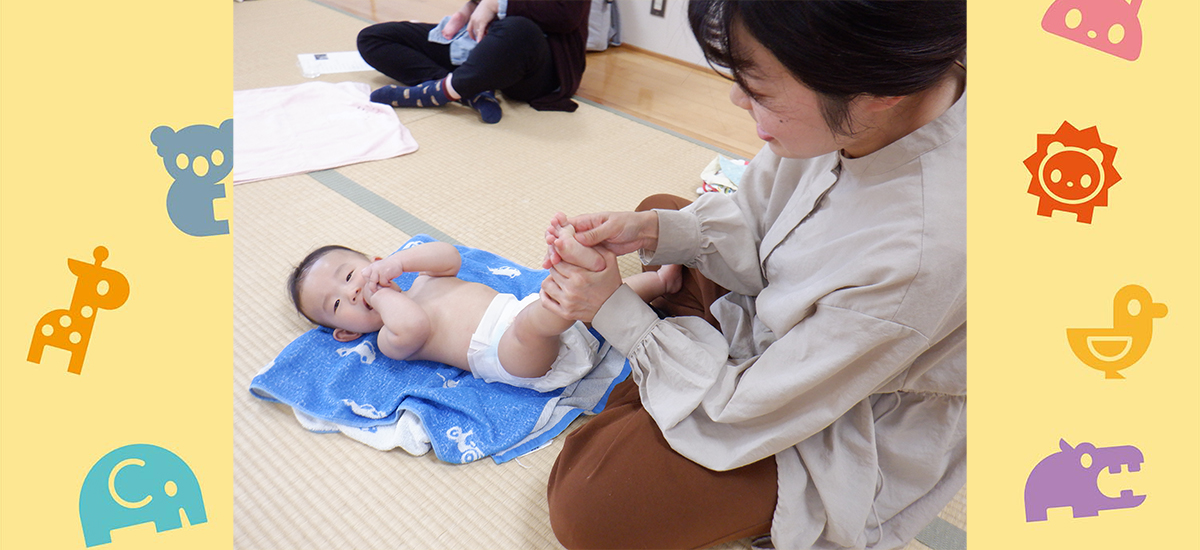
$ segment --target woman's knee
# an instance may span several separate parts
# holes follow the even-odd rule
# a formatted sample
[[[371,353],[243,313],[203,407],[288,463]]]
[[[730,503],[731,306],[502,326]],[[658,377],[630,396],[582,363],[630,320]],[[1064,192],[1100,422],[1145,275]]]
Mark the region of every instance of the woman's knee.
[[[495,31],[501,33],[506,36],[517,38],[529,39],[542,37],[544,34],[540,27],[535,22],[528,18],[519,16],[511,16],[501,20],[494,21],[488,29],[489,34]]]
[[[492,23],[484,38],[486,42],[490,36],[494,42],[499,43],[504,51],[513,56],[525,56],[532,55],[545,41],[544,34],[539,26],[527,17],[513,16]]]
[[[611,510],[605,510],[602,488],[588,482],[588,476],[569,471],[566,475],[552,477],[548,492],[549,518],[554,535],[563,546],[570,549],[581,548],[605,548],[604,535],[608,527],[604,519]]]
[[[356,43],[360,53],[371,50],[377,47],[392,44],[406,44],[413,39],[409,36],[415,34],[423,37],[427,32],[413,22],[385,22],[371,25],[364,28],[357,35]]]
[[[634,211],[641,212],[654,209],[669,210],[679,210],[693,202],[691,200],[670,194],[656,194],[645,198],[637,207]]]
[[[384,30],[383,24],[376,24],[365,27],[358,33],[356,42],[360,52],[364,47],[369,48],[383,41],[391,41],[385,37],[389,34]]]

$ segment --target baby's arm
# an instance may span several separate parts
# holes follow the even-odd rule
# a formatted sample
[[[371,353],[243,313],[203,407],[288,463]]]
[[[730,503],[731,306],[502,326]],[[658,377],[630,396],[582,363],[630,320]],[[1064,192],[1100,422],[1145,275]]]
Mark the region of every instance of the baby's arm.
[[[369,297],[368,303],[379,312],[385,324],[379,331],[378,343],[380,351],[392,359],[405,360],[423,348],[430,334],[430,323],[427,315],[423,308],[406,295],[390,287],[383,287]]]
[[[455,247],[447,243],[435,241],[411,247],[400,251],[388,257],[376,261],[362,269],[362,275],[366,278],[368,291],[373,292],[381,287],[388,287],[391,280],[406,272],[420,272],[430,276],[455,276],[461,267],[461,255]]]

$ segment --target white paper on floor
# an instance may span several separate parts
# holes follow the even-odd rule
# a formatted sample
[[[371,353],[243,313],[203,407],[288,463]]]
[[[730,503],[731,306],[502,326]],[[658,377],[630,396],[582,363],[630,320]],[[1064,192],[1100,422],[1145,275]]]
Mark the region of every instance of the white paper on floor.
[[[325,74],[365,71],[375,70],[364,61],[358,51],[348,51],[346,52],[311,53],[297,55],[303,77],[312,78]]]

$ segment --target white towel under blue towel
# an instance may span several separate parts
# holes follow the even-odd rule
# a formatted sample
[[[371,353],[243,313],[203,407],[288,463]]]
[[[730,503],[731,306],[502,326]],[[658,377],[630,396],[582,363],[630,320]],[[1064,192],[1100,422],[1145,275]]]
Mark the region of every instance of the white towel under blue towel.
[[[426,432],[429,445],[441,461],[463,464],[490,455],[498,464],[539,448],[561,432],[578,414],[600,412],[613,386],[628,376],[628,363],[614,351],[603,352],[598,366],[585,378],[564,388],[544,393],[503,384],[487,383],[458,368],[429,361],[397,361],[378,352],[376,332],[346,343],[336,341],[327,329],[319,328],[308,331],[289,344],[274,361],[251,381],[250,390],[255,397],[292,406],[304,426],[314,431],[339,431],[380,449],[401,446],[414,453],[413,445],[383,444],[370,440],[376,432],[387,431],[389,441],[413,439],[406,434],[418,426]],[[521,297],[537,292],[548,272],[528,269],[489,252],[457,245],[463,259],[458,277]],[[408,289],[418,274],[410,272],[394,280],[403,289]],[[434,240],[420,234],[406,243],[401,249]],[[399,421],[411,413],[415,418]]]

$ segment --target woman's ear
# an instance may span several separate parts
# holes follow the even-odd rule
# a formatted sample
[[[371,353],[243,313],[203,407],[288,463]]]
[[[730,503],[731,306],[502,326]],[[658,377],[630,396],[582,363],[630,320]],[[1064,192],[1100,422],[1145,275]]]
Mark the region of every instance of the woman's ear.
[[[334,339],[340,342],[349,342],[357,339],[361,337],[361,333],[350,331],[345,329],[338,328],[333,331]]]
[[[863,96],[864,103],[863,107],[869,112],[880,112],[885,111],[893,107],[906,97],[904,96]]]

